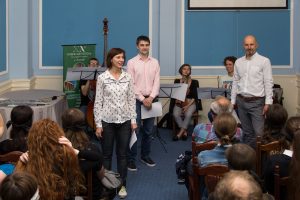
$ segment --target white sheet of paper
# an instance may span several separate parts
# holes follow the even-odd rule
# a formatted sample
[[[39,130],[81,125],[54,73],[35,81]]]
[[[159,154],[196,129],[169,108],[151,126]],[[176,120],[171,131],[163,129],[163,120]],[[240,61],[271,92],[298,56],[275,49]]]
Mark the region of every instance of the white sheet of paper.
[[[134,130],[131,135],[129,146],[130,150],[134,144],[137,140],[137,136]]]
[[[147,109],[142,105],[141,108],[141,119],[145,119],[149,118],[154,117],[162,116],[162,106],[161,102],[154,102],[156,103],[152,103],[152,109],[149,110]]]
[[[181,101],[185,101],[186,94],[187,92],[188,84],[181,83],[179,88],[174,88],[171,96],[173,98]]]

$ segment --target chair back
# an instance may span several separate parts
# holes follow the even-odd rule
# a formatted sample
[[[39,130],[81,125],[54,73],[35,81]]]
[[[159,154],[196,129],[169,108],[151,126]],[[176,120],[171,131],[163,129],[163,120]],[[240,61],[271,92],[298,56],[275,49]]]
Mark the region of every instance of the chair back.
[[[192,140],[192,159],[193,165],[196,164],[197,166],[198,162],[198,155],[201,151],[208,150],[212,150],[217,144],[217,142],[215,141],[210,141],[202,143],[198,143],[194,141],[194,137]]]
[[[211,141],[203,143],[198,143],[194,141],[195,137],[193,134],[192,139],[192,165],[198,166],[198,153],[205,150],[210,150],[214,148],[217,144],[217,142],[215,141]],[[198,184],[199,186],[199,183],[195,183],[194,179],[195,175],[197,178],[198,176],[194,174],[192,177],[191,174],[188,178],[189,180],[189,198],[190,200],[195,199],[195,196],[199,196],[199,195],[198,187],[195,185]],[[197,193],[198,191],[198,194],[195,193]]]
[[[18,162],[19,158],[23,153],[24,152],[18,151],[14,151],[4,154],[0,155],[0,163],[10,163],[15,165]]]
[[[257,136],[256,141],[256,158],[257,156],[256,165],[256,172],[259,177],[263,176],[262,175],[262,167],[263,159],[264,159],[271,153],[269,152],[276,151],[280,151],[282,147],[282,146],[281,142],[277,141],[272,142],[267,144],[262,144],[261,140],[261,136]]]
[[[280,191],[281,187],[283,187],[287,188],[288,182],[289,182],[289,178],[288,176],[286,177],[280,177],[280,169],[279,165],[275,165],[274,172],[274,194],[275,200],[280,200]]]
[[[215,187],[220,179],[222,178],[225,173],[229,171],[229,170],[228,166],[224,165],[217,164],[213,164],[205,167],[198,167],[200,166],[193,165],[193,167],[194,177],[193,175],[195,190],[193,194],[193,199],[196,200],[196,199],[199,200],[202,195],[199,190],[200,186],[199,180],[199,176],[204,176],[205,185],[207,189],[209,194],[214,191]]]

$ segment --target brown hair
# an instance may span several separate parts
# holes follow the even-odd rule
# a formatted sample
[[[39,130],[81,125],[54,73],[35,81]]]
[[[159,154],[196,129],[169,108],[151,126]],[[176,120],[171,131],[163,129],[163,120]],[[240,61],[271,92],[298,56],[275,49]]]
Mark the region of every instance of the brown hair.
[[[232,139],[236,132],[237,128],[237,123],[234,117],[229,113],[222,113],[215,118],[213,122],[215,132],[218,138],[221,145],[227,145],[232,143]]]
[[[120,48],[113,48],[111,49],[110,49],[107,55],[106,61],[107,63],[107,68],[111,69],[110,68],[112,67],[112,62],[110,61],[114,58],[113,57],[119,54],[123,53],[124,57],[124,64],[126,59],[126,54],[124,50]]]
[[[271,104],[266,114],[266,116],[264,124],[264,130],[262,138],[262,141],[264,144],[269,143],[274,141],[278,141],[282,142],[283,146],[283,148],[288,148],[289,145],[288,145],[286,141],[286,137],[283,131],[286,121],[288,117],[288,114],[286,110],[282,105],[278,104],[273,104],[272,106]]]
[[[29,200],[34,196],[37,191],[38,187],[36,178],[30,174],[25,172],[16,172],[6,177],[1,184],[0,195],[2,200],[18,200],[20,199],[25,200]]]
[[[285,128],[286,133],[287,137],[287,141],[288,139],[291,143],[292,142],[294,137],[294,133],[298,130],[300,130],[300,116],[294,116],[292,117],[291,117],[287,120]]]
[[[188,66],[190,70],[190,72],[189,77],[191,74],[191,65],[186,63],[184,64],[182,64],[178,71],[180,75],[182,75],[182,71],[185,66]]]
[[[59,144],[58,139],[64,135],[64,133],[57,123],[49,119],[44,119],[34,123],[29,131],[28,140],[29,161],[25,168],[26,171],[35,176],[38,182],[40,195],[40,199],[54,200],[58,199],[69,198],[77,194],[84,189],[84,178],[81,173],[77,157],[74,152],[73,149],[65,145]]]
[[[246,144],[240,144],[235,144],[227,149],[226,152],[226,159],[227,157],[229,167],[234,170],[254,170],[256,162],[256,153],[253,148]]]
[[[75,108],[71,108],[66,110],[65,110],[62,115],[62,126],[64,130],[66,136],[70,141],[75,149],[83,150],[88,144],[89,143],[89,139],[85,131],[83,130],[86,128],[85,117],[84,113],[80,110]]]

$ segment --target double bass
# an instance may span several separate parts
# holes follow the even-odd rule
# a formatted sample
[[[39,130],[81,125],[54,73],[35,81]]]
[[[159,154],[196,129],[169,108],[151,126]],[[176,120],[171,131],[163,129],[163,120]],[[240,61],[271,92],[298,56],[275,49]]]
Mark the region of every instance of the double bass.
[[[87,106],[87,117],[86,117],[88,125],[95,130],[96,130],[96,125],[94,119],[94,115],[93,111],[94,109],[94,105],[96,89],[97,82],[96,79],[96,73],[93,81],[92,79],[90,82],[90,91],[89,93],[94,95],[89,95],[90,101]],[[108,22],[107,18],[104,18],[103,23],[103,27],[104,43],[103,58],[103,62],[102,67],[107,67],[106,59],[107,53],[107,44],[108,26]]]

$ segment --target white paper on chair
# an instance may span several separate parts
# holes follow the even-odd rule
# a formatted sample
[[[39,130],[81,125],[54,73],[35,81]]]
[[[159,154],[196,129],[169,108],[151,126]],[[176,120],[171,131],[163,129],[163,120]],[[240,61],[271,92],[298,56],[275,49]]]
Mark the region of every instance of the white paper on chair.
[[[134,144],[137,140],[137,136],[134,130],[131,135],[129,146],[130,150]]]
[[[149,110],[142,105],[141,108],[141,119],[145,119],[155,117],[162,116],[162,106],[161,102],[154,102],[156,103],[152,103],[152,108]]]

